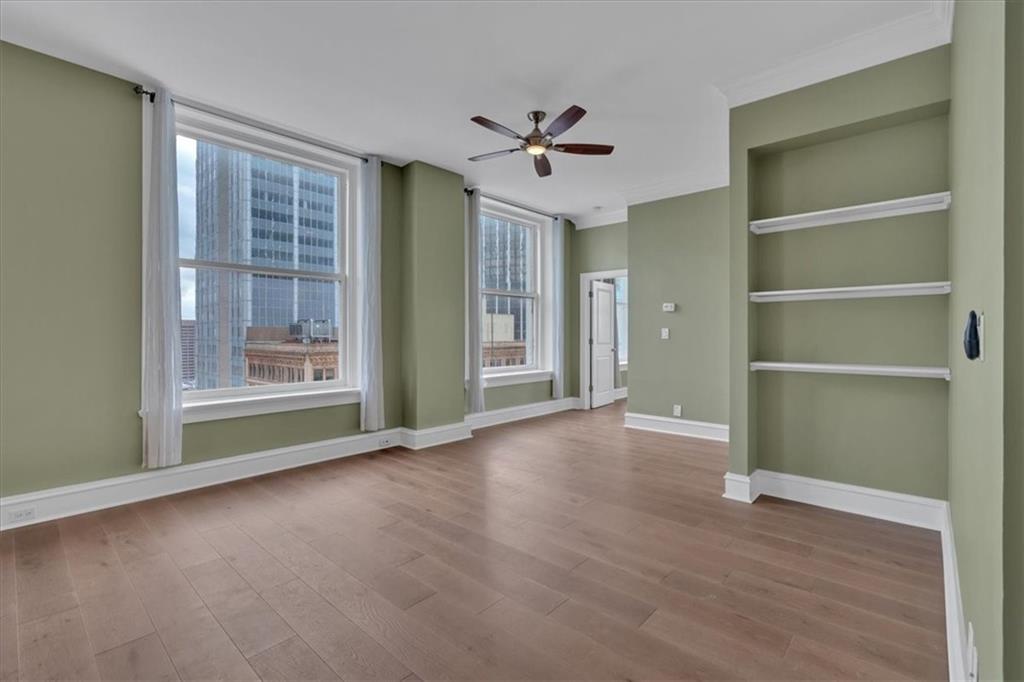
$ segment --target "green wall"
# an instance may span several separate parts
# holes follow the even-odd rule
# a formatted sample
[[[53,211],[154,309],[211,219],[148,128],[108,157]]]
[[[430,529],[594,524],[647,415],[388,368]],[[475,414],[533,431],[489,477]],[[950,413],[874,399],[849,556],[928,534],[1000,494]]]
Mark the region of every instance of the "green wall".
[[[141,448],[140,398],[141,158],[141,109],[139,99],[123,81],[3,43],[0,47],[0,290],[0,423],[0,491],[4,495],[138,471]]]
[[[846,252],[844,242],[853,239],[838,232],[863,230],[864,225],[821,228],[767,238],[750,235],[748,221],[778,212],[840,206],[848,202],[880,200],[925,187],[940,189],[946,166],[942,151],[942,117],[949,99],[949,48],[941,47],[733,109],[730,113],[730,289],[729,378],[730,470],[745,475],[760,467],[936,497],[945,497],[945,438],[934,423],[944,423],[945,383],[898,379],[831,376],[802,377],[749,372],[749,362],[769,352],[787,355],[809,352],[836,362],[854,346],[832,347],[838,339],[829,335],[829,317],[841,314],[813,304],[749,304],[748,292],[775,285],[808,286],[859,284],[897,263],[885,261],[889,242],[873,241],[867,266],[862,251]],[[834,302],[862,321],[879,312],[891,319],[906,311],[917,319],[919,342],[927,346],[926,359],[941,353],[932,336],[941,320],[941,310],[891,309],[858,302]],[[882,414],[876,401],[888,387],[914,420],[904,425]],[[944,265],[941,247],[928,240],[923,248],[930,255],[917,269],[939,273]],[[792,316],[826,335],[820,343],[798,337]],[[910,220],[901,226],[918,234],[943,233],[943,225]],[[869,339],[875,328],[848,327],[857,340]],[[853,447],[854,432],[871,442],[859,451]],[[888,434],[893,438],[880,453],[872,448]],[[824,440],[826,428],[843,436],[833,442]],[[894,443],[913,444],[913,453],[902,453]],[[913,439],[914,431],[929,434],[919,446]],[[810,253],[827,264],[806,264]],[[871,343],[858,353],[882,352]],[[900,342],[900,353],[909,352],[910,340]],[[840,454],[824,451],[826,441]]]
[[[1008,679],[1024,679],[1024,548],[1024,417],[1024,354],[1018,351],[1024,348],[1024,59],[1024,58],[1024,1],[1007,2],[1006,37],[1006,159],[1005,194],[1006,204],[1005,261],[1006,289],[1005,293],[1006,349],[1019,349],[1005,354],[1004,412],[1005,454],[1004,477],[1004,642],[1004,676]]]
[[[628,404],[630,412],[672,417],[672,404],[681,404],[683,419],[728,424],[728,336],[729,236],[728,229],[729,189],[725,187],[698,193],[630,206],[628,244],[630,263],[630,384]],[[676,313],[662,313],[662,302],[676,302]],[[670,339],[664,342],[658,335],[661,327],[670,328]]]
[[[766,373],[757,377],[757,444],[759,468],[944,499],[946,495],[947,433],[932,426],[947,420],[947,382],[892,378]],[[872,126],[847,127],[826,139],[819,136],[759,153],[751,161],[754,217],[770,217],[948,190],[948,115],[920,109],[921,119],[886,118]],[[948,297],[924,297],[778,303],[752,305],[757,334],[756,354],[761,360],[947,366]],[[944,211],[867,222],[768,234],[754,238],[753,290],[766,290],[948,280],[948,218]]]
[[[0,43],[0,121],[0,194],[0,309],[0,371],[3,377],[0,401],[0,494],[9,495],[141,471],[141,422],[137,414],[141,382],[141,104],[130,83],[6,43]],[[341,406],[190,424],[183,428],[183,462],[188,463],[354,434],[359,431],[359,405]],[[402,425],[400,346],[402,340],[400,294],[402,207],[402,170],[385,164],[382,171],[382,321],[387,427]],[[39,333],[40,329],[54,328],[54,322],[69,335]],[[52,422],[60,414],[59,428]]]
[[[580,397],[580,273],[627,269],[628,263],[628,224],[624,222],[578,230],[568,223],[570,246],[565,250],[568,263],[565,302],[567,314],[566,331],[567,349],[565,354],[568,384],[566,395]],[[628,380],[628,372],[622,379]]]
[[[1003,563],[1001,553],[1003,538],[1003,419],[1004,345],[1004,176],[1005,6],[1004,2],[958,3],[955,12],[951,79],[954,94],[950,116],[953,205],[951,209],[950,267],[954,283],[949,330],[953,379],[950,394],[950,498],[957,551],[961,592],[967,620],[974,624],[979,654],[979,674],[985,679],[999,679],[1002,674]],[[970,308],[985,313],[984,361],[968,361],[958,346],[964,319]]]
[[[403,168],[404,188],[402,322],[402,359],[403,411],[405,426],[420,429],[461,422],[464,416],[464,347],[465,293],[464,206],[463,179],[459,175],[416,161]]]

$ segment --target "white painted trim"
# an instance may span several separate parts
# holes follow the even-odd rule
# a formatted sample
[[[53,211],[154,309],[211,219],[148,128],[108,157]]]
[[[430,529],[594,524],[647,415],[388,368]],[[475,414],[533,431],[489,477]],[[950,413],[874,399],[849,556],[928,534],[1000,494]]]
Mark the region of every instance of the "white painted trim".
[[[552,380],[553,374],[552,370],[528,370],[526,371],[497,373],[493,374],[484,374],[484,384],[485,388],[489,388],[543,382]]]
[[[716,84],[726,97],[731,108],[877,65],[951,42],[952,0],[933,0],[926,9],[903,18],[838,40],[794,57],[757,73],[744,75]]]
[[[630,206],[703,192],[729,186],[728,169],[727,164],[723,169],[723,176],[715,178],[708,179],[706,168],[685,178],[671,179],[648,185],[638,186],[624,190],[622,193]],[[722,132],[727,140],[728,133],[727,126],[727,113],[724,103],[721,111],[723,124]]]
[[[643,414],[626,412],[625,417],[625,427],[631,428],[724,442],[729,441],[729,428],[728,424],[722,424]]]
[[[943,379],[950,382],[951,376],[950,369],[945,367],[913,366],[822,363],[805,363],[756,361],[750,363],[750,371],[772,371],[856,375]]]
[[[749,504],[753,502],[756,498],[756,494],[752,494],[751,478],[748,476],[731,472],[727,472],[724,476],[724,490],[723,497],[729,499]]]
[[[972,668],[972,661],[976,659],[976,648],[973,641],[969,642],[965,625],[958,572],[951,508],[947,503],[942,528],[942,549],[946,627],[947,653],[950,681],[977,680],[977,670]]]
[[[315,408],[360,403],[360,390],[356,388],[332,388],[334,389],[255,394],[208,400],[194,400],[183,403],[183,423],[193,423]]]
[[[580,403],[580,398],[566,398],[558,400],[552,400],[470,414],[466,416],[466,421],[474,430],[511,422],[547,415],[568,410],[579,409]]]
[[[259,452],[160,469],[0,498],[0,531],[167,495],[333,459],[399,446],[416,450],[473,437],[471,429],[579,408],[580,398],[568,398],[531,404],[468,416],[464,422],[417,430],[403,427],[290,446]],[[29,511],[29,516],[15,520],[11,517]]]
[[[400,444],[402,434],[400,428],[284,447],[265,451],[160,469],[107,479],[0,498],[0,529],[7,529],[204,487],[306,465],[317,462],[364,453]],[[26,510],[33,510],[35,516],[16,522],[9,521],[13,515]]]
[[[589,299],[590,283],[595,280],[622,277],[628,277],[628,269],[619,269],[617,270],[595,271],[580,274],[579,289],[580,304],[579,309],[580,314],[579,323],[579,337],[580,351],[579,355],[580,369],[579,375],[580,379],[579,390],[582,402],[581,409],[591,409],[590,378],[591,368],[590,359],[589,336],[591,312]]]
[[[752,233],[760,235],[793,230],[872,220],[904,215],[947,210],[951,204],[951,191],[895,199],[837,208],[756,220],[749,223],[749,228]]]
[[[730,472],[724,475],[724,498],[751,504],[762,494],[821,507],[937,531],[941,533],[948,668],[949,680],[977,682],[976,648],[965,621],[962,604],[950,503],[941,500],[775,472],[758,469],[749,476]]]
[[[822,300],[856,299],[940,295],[949,294],[951,290],[951,282],[947,281],[931,282],[873,285],[791,290],[761,291],[749,293],[750,302],[761,303]]]
[[[400,429],[402,446],[413,450],[417,450],[466,439],[473,437],[470,426],[466,421],[463,422],[416,430],[403,427]]]
[[[947,503],[942,500],[782,473],[759,469],[752,474],[752,492],[755,498],[762,494],[836,510],[938,531],[944,527]]]
[[[576,230],[588,229],[622,223],[628,222],[628,207],[613,211],[602,211],[580,216],[572,220]]]
[[[613,394],[613,400],[617,401],[628,397],[628,387],[619,387],[614,389]]]

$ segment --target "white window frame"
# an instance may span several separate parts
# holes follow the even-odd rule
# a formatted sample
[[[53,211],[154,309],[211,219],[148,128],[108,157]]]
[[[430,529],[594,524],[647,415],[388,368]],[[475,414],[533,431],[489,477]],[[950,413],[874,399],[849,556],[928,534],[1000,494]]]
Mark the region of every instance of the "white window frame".
[[[532,291],[524,293],[495,289],[480,289],[481,297],[488,294],[529,298],[533,299],[535,342],[533,364],[517,367],[482,367],[485,388],[547,381],[552,379],[553,337],[553,302],[552,298],[554,271],[552,240],[553,236],[553,222],[549,217],[482,196],[481,201],[481,214],[527,226],[534,231],[533,248]]]
[[[188,423],[360,402],[359,301],[361,274],[357,255],[359,185],[361,177],[361,160],[309,143],[294,139],[223,117],[176,104],[176,133],[288,163],[324,171],[339,176],[339,208],[344,205],[345,225],[338,225],[337,262],[342,266],[336,274],[244,264],[230,264],[179,257],[178,268],[193,268],[310,278],[337,282],[341,290],[339,369],[342,378],[325,381],[184,391],[183,396],[183,422]]]

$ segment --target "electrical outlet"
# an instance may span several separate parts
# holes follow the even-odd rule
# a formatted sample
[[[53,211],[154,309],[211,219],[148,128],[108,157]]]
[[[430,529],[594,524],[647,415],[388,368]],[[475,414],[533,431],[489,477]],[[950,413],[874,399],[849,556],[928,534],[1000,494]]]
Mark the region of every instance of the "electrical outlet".
[[[35,519],[36,513],[36,509],[32,507],[10,510],[7,515],[7,522],[10,524],[18,524],[33,520]]]
[[[674,417],[682,417],[682,406],[678,404],[674,404],[672,407],[672,413]]]
[[[676,303],[663,302],[662,305],[662,312],[675,312],[676,308]]]
[[[383,437],[379,439],[378,445],[383,448],[390,447],[394,445],[394,439],[390,437]]]
[[[660,339],[663,340],[668,340],[670,337],[670,333],[669,328],[661,328],[660,333]]]

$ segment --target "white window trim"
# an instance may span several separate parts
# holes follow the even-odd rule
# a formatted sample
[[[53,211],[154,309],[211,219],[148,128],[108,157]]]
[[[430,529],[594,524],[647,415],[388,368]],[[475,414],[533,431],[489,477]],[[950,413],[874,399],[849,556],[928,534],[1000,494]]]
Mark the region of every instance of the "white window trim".
[[[481,213],[525,225],[534,230],[534,291],[522,293],[501,290],[481,289],[481,295],[491,293],[507,296],[520,296],[534,299],[534,308],[536,341],[533,364],[519,367],[482,367],[485,388],[530,383],[551,380],[553,373],[551,369],[553,354],[553,303],[552,299],[554,264],[552,258],[553,221],[549,217],[485,197],[481,197]]]
[[[484,380],[485,388],[491,388],[507,386],[551,381],[554,373],[550,370],[538,370],[534,369],[490,374],[485,375]]]
[[[183,423],[193,423],[308,409],[340,405],[359,403],[361,399],[360,389],[348,387],[329,387],[310,390],[293,390],[285,392],[205,399],[191,400],[183,405]]]
[[[258,270],[341,282],[344,315],[339,321],[344,339],[339,367],[345,378],[340,380],[263,386],[235,387],[183,392],[183,423],[191,423],[360,402],[360,390],[357,384],[360,373],[358,292],[361,285],[361,270],[358,263],[357,246],[362,227],[358,219],[358,199],[361,168],[360,160],[321,147],[178,104],[176,104],[177,133],[311,168],[317,168],[343,177],[345,190],[346,226],[337,247],[344,252],[344,270],[335,274],[285,270],[278,268],[237,264],[211,264],[221,269],[235,271]],[[179,258],[180,267],[212,265],[203,261]]]

